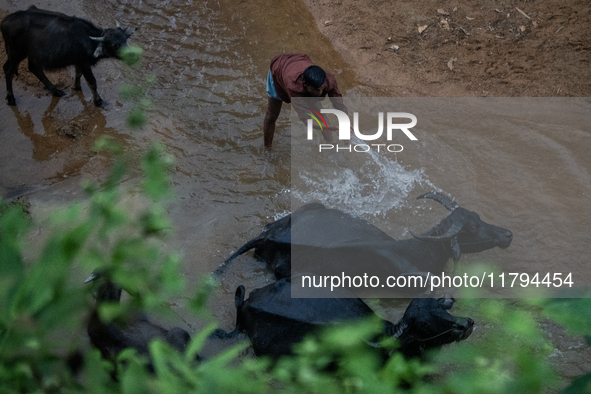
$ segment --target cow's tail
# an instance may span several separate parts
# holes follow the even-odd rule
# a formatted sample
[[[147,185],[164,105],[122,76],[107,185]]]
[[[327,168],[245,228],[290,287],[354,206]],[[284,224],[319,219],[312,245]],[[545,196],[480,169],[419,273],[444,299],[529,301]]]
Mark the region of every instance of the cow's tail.
[[[239,249],[219,266],[213,273],[214,277],[218,278],[223,274],[228,265],[228,263],[240,255],[246,252],[251,249],[259,247],[262,243],[262,237],[257,237],[248,242]]]

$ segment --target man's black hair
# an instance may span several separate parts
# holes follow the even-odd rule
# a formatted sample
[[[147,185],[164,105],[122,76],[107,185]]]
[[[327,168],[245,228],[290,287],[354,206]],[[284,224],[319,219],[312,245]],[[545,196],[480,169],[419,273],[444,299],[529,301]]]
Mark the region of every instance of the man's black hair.
[[[313,87],[313,88],[317,89],[322,86],[325,81],[326,77],[326,73],[321,67],[314,65],[307,67],[303,74],[304,78],[304,82],[308,85]]]

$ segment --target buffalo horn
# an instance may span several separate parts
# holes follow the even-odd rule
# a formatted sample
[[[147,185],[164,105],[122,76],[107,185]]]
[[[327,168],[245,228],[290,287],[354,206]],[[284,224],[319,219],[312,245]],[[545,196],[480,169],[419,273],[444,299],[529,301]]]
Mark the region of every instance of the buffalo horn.
[[[406,324],[402,323],[398,326],[398,329],[392,334],[393,338],[398,339],[403,333],[407,326]]]
[[[463,226],[454,223],[445,233],[440,235],[434,236],[418,235],[410,232],[412,236],[418,239],[423,241],[436,242],[440,242],[444,240],[451,239],[459,233]]]
[[[430,192],[423,194],[416,198],[418,199],[427,198],[432,199],[440,203],[447,209],[451,212],[453,212],[457,207],[458,209],[458,204],[453,200],[449,197],[441,193],[437,192]]]
[[[84,283],[87,283],[92,281],[98,278],[99,275],[95,272],[91,272],[93,273],[86,279],[85,279]]]
[[[96,41],[103,42],[105,39],[105,37],[94,37],[90,36],[89,38]]]
[[[367,340],[363,339],[363,341],[367,343],[370,346],[374,348],[381,348],[383,347],[380,343],[376,342],[371,342]]]

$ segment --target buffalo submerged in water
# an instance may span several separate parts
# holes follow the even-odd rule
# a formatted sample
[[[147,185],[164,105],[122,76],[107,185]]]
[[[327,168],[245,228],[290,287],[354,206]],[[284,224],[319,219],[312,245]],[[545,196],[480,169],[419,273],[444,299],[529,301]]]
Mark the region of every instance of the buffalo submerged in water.
[[[325,289],[318,289],[316,294],[331,298],[291,298],[291,278],[286,278],[251,292],[249,298],[245,301],[245,287],[239,286],[236,291],[235,302],[237,310],[236,329],[229,334],[219,328],[213,335],[219,338],[232,338],[244,331],[249,337],[256,355],[276,357],[292,354],[294,345],[319,329],[336,323],[349,322],[375,317],[373,310],[360,299],[355,297],[343,288],[331,293]],[[473,319],[453,316],[448,312],[454,304],[454,299],[447,296],[439,299],[425,298],[417,298],[411,301],[400,322],[394,323],[383,319],[383,335],[397,340],[399,346],[397,350],[407,358],[422,357],[426,351],[468,338],[474,329]],[[389,352],[369,340],[367,345],[378,349],[384,359],[389,356]],[[300,280],[299,276],[294,276],[293,281]]]
[[[264,261],[278,279],[290,277],[293,265],[294,272],[310,272],[322,275],[340,275],[342,271],[350,275],[400,275],[431,272],[442,272],[450,257],[455,263],[463,253],[476,253],[495,247],[508,248],[512,240],[512,234],[509,230],[486,223],[476,213],[460,207],[456,202],[441,193],[431,192],[417,197],[433,199],[444,206],[451,213],[431,230],[419,235],[412,233],[413,239],[396,240],[367,222],[336,209],[330,209],[318,203],[305,205],[290,215],[267,225],[259,236],[248,242],[229,258],[215,271],[215,275],[221,275],[233,259],[251,249],[256,257]]]

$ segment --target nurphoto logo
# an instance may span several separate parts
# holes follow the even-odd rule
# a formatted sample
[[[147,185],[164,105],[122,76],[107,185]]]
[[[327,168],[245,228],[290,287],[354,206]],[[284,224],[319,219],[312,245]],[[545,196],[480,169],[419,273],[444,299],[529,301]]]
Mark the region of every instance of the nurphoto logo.
[[[321,130],[328,129],[328,125],[322,114],[332,114],[336,116],[338,121],[338,141],[352,141],[351,129],[359,142],[376,141],[382,137],[384,130],[384,118],[386,119],[386,138],[388,142],[392,141],[396,130],[402,131],[412,142],[418,139],[408,130],[417,124],[417,120],[416,116],[410,113],[402,112],[387,112],[385,116],[383,111],[378,113],[378,128],[376,132],[372,134],[362,134],[359,128],[359,112],[353,112],[353,127],[351,127],[351,122],[349,116],[345,112],[335,109],[320,109],[320,113],[306,106],[307,114],[312,118],[307,120],[307,140],[313,140],[313,131],[314,121],[317,123]],[[355,152],[368,152],[374,149],[378,151],[383,150],[395,153],[401,152],[403,148],[402,144],[370,143],[358,143],[343,145],[328,143],[319,144],[319,151],[328,150]],[[394,123],[394,119],[408,119],[411,121],[406,123]]]

